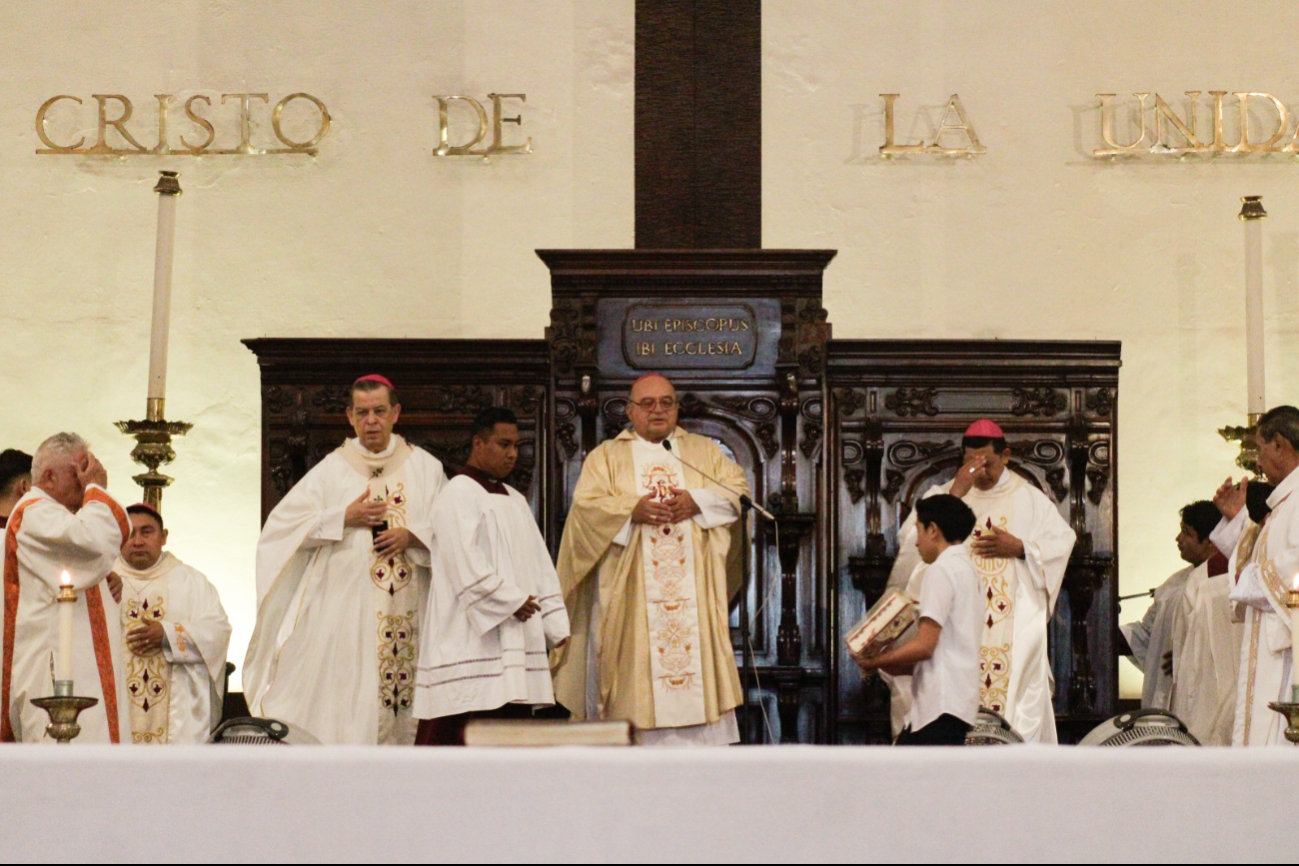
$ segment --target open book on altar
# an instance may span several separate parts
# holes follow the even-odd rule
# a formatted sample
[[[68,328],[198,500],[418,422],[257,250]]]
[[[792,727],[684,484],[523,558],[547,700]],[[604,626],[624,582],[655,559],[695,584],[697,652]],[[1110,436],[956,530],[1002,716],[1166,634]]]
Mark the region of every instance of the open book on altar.
[[[854,626],[847,634],[845,640],[851,655],[858,658],[868,658],[887,651],[917,618],[917,606],[915,600],[895,588],[888,588],[881,597]]]

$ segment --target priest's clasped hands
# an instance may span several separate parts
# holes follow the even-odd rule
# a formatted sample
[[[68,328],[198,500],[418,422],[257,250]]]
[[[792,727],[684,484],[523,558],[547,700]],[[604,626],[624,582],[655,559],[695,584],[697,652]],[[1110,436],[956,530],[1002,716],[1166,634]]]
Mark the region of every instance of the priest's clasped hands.
[[[131,652],[138,656],[148,655],[161,649],[165,635],[164,630],[160,623],[156,621],[150,621],[133,627],[126,635],[126,643]]]
[[[345,512],[344,523],[345,527],[354,528],[372,529],[385,523],[388,507],[386,502],[372,500],[368,488],[355,500],[349,504]],[[396,556],[413,546],[419,549],[425,549],[424,544],[405,527],[388,528],[374,536],[374,550],[380,556]]]
[[[671,496],[663,500],[658,500],[653,492],[647,494],[639,500],[631,516],[631,522],[639,524],[662,525],[674,524],[688,520],[702,512],[687,489],[670,488]]]

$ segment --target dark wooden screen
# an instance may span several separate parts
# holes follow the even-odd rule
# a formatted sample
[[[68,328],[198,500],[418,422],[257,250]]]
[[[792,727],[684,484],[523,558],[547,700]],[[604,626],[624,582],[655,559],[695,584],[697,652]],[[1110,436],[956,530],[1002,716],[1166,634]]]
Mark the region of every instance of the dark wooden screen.
[[[917,494],[951,476],[958,463],[960,433],[977,416],[991,416],[1005,427],[1016,457],[1013,467],[1049,495],[1080,535],[1050,633],[1060,739],[1071,742],[1116,711],[1117,423],[1118,343],[1095,342],[935,341],[833,341],[821,297],[822,271],[833,253],[825,251],[543,251],[553,282],[552,323],[544,340],[247,340],[262,368],[263,421],[262,480],[263,518],[303,473],[351,433],[344,416],[349,384],[362,373],[381,372],[396,382],[404,405],[398,430],[454,468],[465,459],[470,419],[485,405],[507,405],[521,416],[523,454],[513,482],[527,493],[552,548],[557,548],[569,500],[585,453],[624,427],[627,388],[639,371],[626,358],[620,333],[632,304],[686,304],[701,313],[746,304],[762,327],[752,363],[736,369],[668,369],[682,398],[682,425],[721,442],[747,471],[756,498],[780,516],[779,547],[772,527],[758,523],[749,589],[733,611],[733,646],[740,657],[740,625],[750,626],[757,673],[744,725],[751,741],[865,743],[887,741],[887,692],[863,682],[842,648],[842,633],[883,589],[896,549],[896,531]]]
[[[545,342],[534,340],[251,339],[243,342],[257,355],[262,377],[262,519],[309,468],[353,434],[344,412],[350,400],[350,384],[363,374],[382,373],[396,385],[403,408],[395,432],[436,455],[449,469],[461,466],[468,454],[469,426],[477,412],[489,406],[508,406],[520,416],[520,458],[510,481],[528,496],[540,521],[546,518],[547,439],[549,400],[549,366]]]
[[[1117,604],[1117,392],[1120,345],[1112,342],[916,341],[835,341],[829,345],[827,449],[834,552],[832,618],[842,634],[883,591],[896,550],[897,530],[916,498],[932,485],[952,479],[961,459],[960,434],[976,417],[991,417],[1003,426],[1015,457],[1011,467],[1046,493],[1079,535],[1050,631],[1050,658],[1056,685],[1055,708],[1062,742],[1073,742],[1117,709],[1117,659],[1113,636]],[[865,686],[838,639],[826,664],[833,671],[836,742],[886,742],[888,734],[888,692],[876,677]]]

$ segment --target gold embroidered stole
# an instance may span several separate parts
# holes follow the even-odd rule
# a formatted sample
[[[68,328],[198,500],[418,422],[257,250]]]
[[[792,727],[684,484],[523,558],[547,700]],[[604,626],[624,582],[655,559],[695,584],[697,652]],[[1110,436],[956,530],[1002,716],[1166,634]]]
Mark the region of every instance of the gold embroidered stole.
[[[170,667],[160,647],[142,655],[137,655],[127,647],[125,651],[125,669],[132,744],[164,744],[169,743]],[[169,609],[167,569],[157,576],[138,577],[123,573],[123,595],[120,611],[123,637],[138,626],[165,620]]]
[[[371,559],[369,569],[376,615],[376,644],[379,681],[379,720],[378,743],[409,741],[413,736],[415,723],[411,715],[418,642],[418,591],[414,569],[403,554],[382,557],[376,554]],[[386,503],[388,529],[405,528],[408,524],[407,462],[413,450],[398,436],[392,455],[384,458],[362,453],[349,442],[341,450],[348,463],[366,478],[372,501]]]
[[[644,574],[655,725],[660,728],[700,725],[707,722],[699,631],[699,615],[691,519],[672,525],[659,526],[644,524],[640,526],[642,566]],[[631,442],[638,493],[651,494],[658,500],[670,498],[672,488],[685,489],[682,465],[676,456],[657,445],[637,439]]]
[[[1003,715],[1007,715],[1012,664],[1015,601],[1018,577],[1014,561],[1002,558],[983,559],[971,552],[971,558],[979,575],[985,602],[980,653],[980,705]],[[976,531],[987,533],[989,524],[998,531],[1008,531],[1014,516],[1014,492],[1022,481],[1015,479],[1006,492],[993,496],[974,489],[965,499],[977,517]]]

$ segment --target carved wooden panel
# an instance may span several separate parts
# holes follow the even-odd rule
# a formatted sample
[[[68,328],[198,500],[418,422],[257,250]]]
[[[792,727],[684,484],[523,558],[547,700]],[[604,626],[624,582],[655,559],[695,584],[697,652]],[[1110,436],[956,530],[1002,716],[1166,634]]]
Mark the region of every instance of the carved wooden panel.
[[[1044,492],[1079,535],[1049,634],[1051,663],[1056,682],[1055,707],[1062,741],[1071,742],[1117,710],[1117,657],[1112,635],[1116,609],[1117,540],[1116,497],[1118,342],[831,341],[827,378],[831,421],[826,446],[830,454],[835,562],[836,640],[829,666],[835,678],[833,721],[840,742],[885,742],[888,735],[888,693],[875,680],[865,685],[837,638],[883,590],[897,548],[897,530],[915,499],[931,486],[951,479],[961,460],[960,441],[964,428],[977,417],[991,417],[1004,427],[1014,456],[1011,468]]]
[[[520,457],[510,482],[527,495],[540,521],[545,517],[550,402],[547,352],[543,341],[497,340],[394,340],[260,339],[243,341],[257,356],[262,370],[263,414],[262,519],[309,468],[353,434],[344,414],[350,397],[350,385],[358,376],[377,371],[389,377],[397,387],[403,408],[395,431],[437,456],[450,470],[462,465],[468,454],[469,424],[482,408],[505,405],[520,416]]]

